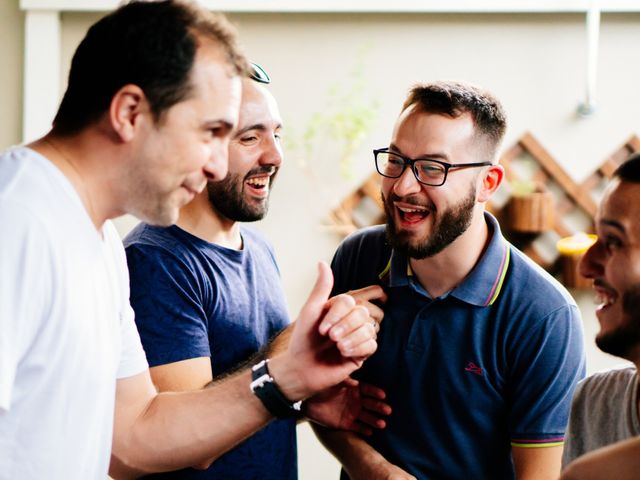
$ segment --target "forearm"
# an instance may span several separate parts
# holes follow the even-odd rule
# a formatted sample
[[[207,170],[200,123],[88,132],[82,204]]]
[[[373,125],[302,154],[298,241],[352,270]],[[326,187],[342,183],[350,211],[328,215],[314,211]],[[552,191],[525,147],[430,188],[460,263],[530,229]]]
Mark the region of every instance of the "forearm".
[[[112,474],[118,478],[125,478],[132,473],[166,471],[206,462],[215,459],[267,424],[272,418],[260,401],[249,389],[250,373],[244,370],[221,383],[197,392],[163,393],[154,396],[141,414],[131,422],[119,422],[116,417],[113,448]],[[127,431],[118,431],[118,423],[131,426]]]
[[[271,357],[285,352],[288,346],[294,326],[294,323],[292,323],[277,334],[269,343],[264,349],[264,353],[267,357]]]
[[[640,438],[636,437],[628,440],[612,444],[606,447],[598,449],[578,458],[567,466],[563,473],[561,480],[605,480],[609,479],[624,480],[630,480],[638,478],[638,473],[640,470]]]
[[[387,472],[391,471],[397,467],[391,464],[379,453],[365,441],[361,438],[353,433],[337,430],[328,429],[315,424],[311,424],[314,431],[321,442],[337,459],[352,480],[383,478],[382,471]]]

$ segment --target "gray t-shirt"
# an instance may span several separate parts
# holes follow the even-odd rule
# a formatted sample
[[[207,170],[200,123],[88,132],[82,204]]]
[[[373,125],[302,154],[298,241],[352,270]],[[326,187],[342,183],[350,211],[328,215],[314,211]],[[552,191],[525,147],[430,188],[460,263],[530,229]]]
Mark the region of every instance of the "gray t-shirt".
[[[640,424],[638,416],[638,401],[637,397],[638,383],[638,376],[635,366],[624,366],[607,371],[597,373],[585,379],[578,385],[573,398],[569,423],[565,439],[563,458],[563,467],[578,457],[591,451],[625,439],[640,435]]]

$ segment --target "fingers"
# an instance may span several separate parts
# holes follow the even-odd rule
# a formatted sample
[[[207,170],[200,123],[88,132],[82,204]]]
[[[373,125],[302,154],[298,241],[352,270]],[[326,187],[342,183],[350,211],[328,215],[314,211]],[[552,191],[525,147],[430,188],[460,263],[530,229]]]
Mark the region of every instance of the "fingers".
[[[365,302],[369,302],[376,301],[380,303],[385,303],[387,300],[387,295],[383,288],[379,285],[372,285],[370,286],[355,290],[352,290],[347,293],[355,298],[358,303]]]
[[[351,387],[355,387],[359,385],[359,381],[354,379],[350,377],[347,377],[339,386]],[[383,392],[384,393],[381,389],[377,389]],[[373,387],[376,388],[378,387]],[[370,395],[373,396],[375,395]],[[375,397],[378,398],[380,397]]]
[[[392,408],[386,403],[382,401],[364,397],[361,401],[363,408],[371,412],[374,412],[375,414],[389,416],[392,412]]]
[[[363,409],[358,417],[358,421],[362,424],[376,429],[384,429],[386,426],[386,422],[378,416]]]
[[[358,305],[364,305],[369,311],[370,316],[379,324],[382,320],[384,316],[384,312],[380,306],[372,302],[385,303],[388,297],[385,291],[378,285],[372,285],[364,288],[347,292],[347,294],[353,297]]]
[[[361,306],[355,306],[337,322],[335,323],[327,333],[330,339],[335,342],[341,354],[345,357],[361,357],[370,355],[375,349],[376,328],[374,326],[374,322],[370,319],[367,308]]]
[[[306,324],[311,322],[315,323],[318,318],[320,318],[324,310],[333,285],[333,276],[330,267],[324,262],[318,262],[318,276],[315,284],[305,303],[300,312],[299,319]]]
[[[346,315],[350,314],[352,310],[356,307],[356,303],[353,297],[343,294],[331,298],[326,304],[326,308],[328,308],[322,321],[319,327],[319,333],[322,335],[326,335],[329,330],[336,325],[341,322]]]
[[[364,383],[360,383],[360,393],[365,396],[381,400],[383,400],[386,398],[386,394],[384,390],[376,386],[370,384]]]

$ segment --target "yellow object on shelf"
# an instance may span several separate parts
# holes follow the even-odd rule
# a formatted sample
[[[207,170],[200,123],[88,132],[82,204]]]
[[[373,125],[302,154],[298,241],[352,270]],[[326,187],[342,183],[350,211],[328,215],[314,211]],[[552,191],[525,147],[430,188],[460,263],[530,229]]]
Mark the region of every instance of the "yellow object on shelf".
[[[560,239],[557,243],[557,249],[561,255],[570,255],[583,254],[594,244],[597,239],[597,235],[594,234],[578,233],[574,235]]]
[[[584,254],[597,240],[597,236],[593,234],[577,233],[572,236],[563,238],[558,241],[556,245],[559,252],[562,256],[563,264],[563,272],[562,270],[563,284],[568,288],[587,288],[591,287],[591,280],[581,276],[578,271],[578,267],[581,259]]]

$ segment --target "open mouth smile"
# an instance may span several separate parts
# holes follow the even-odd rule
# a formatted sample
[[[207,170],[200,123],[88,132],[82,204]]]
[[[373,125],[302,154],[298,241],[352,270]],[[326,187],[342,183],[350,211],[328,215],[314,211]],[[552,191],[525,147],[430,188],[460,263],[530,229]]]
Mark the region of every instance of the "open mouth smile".
[[[404,224],[413,225],[417,224],[424,220],[432,213],[430,208],[424,206],[395,202],[394,205],[400,219]]]
[[[259,175],[248,178],[245,182],[245,184],[253,195],[260,197],[264,197],[268,195],[270,186],[271,176],[270,174],[265,175]]]

